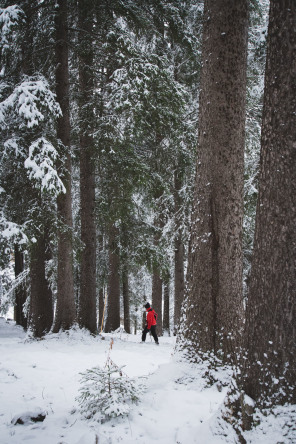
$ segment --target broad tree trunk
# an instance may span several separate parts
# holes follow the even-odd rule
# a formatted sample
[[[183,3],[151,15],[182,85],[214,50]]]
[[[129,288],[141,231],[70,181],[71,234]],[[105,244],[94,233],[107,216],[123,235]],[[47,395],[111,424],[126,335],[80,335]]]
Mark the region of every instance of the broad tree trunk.
[[[61,107],[63,115],[58,119],[57,128],[57,136],[64,148],[66,158],[64,166],[65,170],[63,177],[63,181],[66,188],[66,193],[58,196],[57,203],[59,224],[58,235],[58,267],[56,316],[53,331],[57,333],[60,329],[67,330],[75,323],[76,317],[76,310],[74,296],[73,262],[72,243],[72,207],[71,184],[71,163],[70,140],[69,88],[68,44],[67,17],[67,0],[57,0],[55,21],[56,31],[56,91],[57,99]]]
[[[46,233],[40,233],[36,241],[36,243],[32,244],[30,252],[30,273],[31,289],[30,302],[29,325],[29,329],[32,333],[34,337],[41,337],[48,332],[49,332],[52,326],[53,318],[53,308],[52,293],[46,278],[45,272],[46,252]]]
[[[176,168],[174,175],[174,180],[175,184],[174,189],[175,213],[175,222],[176,226],[175,243],[174,271],[174,284],[175,282],[174,291],[174,334],[176,334],[178,326],[180,319],[181,312],[181,308],[184,298],[184,292],[185,288],[184,279],[184,246],[181,229],[182,220],[181,217],[181,199],[179,194],[182,184]]]
[[[248,357],[245,373],[244,391],[261,405],[267,404],[272,399],[273,404],[289,402],[296,403],[296,225],[296,113],[296,72],[295,68],[296,52],[296,4],[294,0],[282,2],[271,0],[268,33],[263,118],[261,148],[261,167],[259,181],[259,193],[257,206],[254,248],[246,317],[246,346]]]
[[[118,228],[112,223],[109,230],[109,265],[108,288],[107,318],[104,331],[108,333],[114,331],[120,327],[120,276],[119,269],[120,263],[118,249]]]
[[[24,313],[23,306],[26,301],[27,297],[26,287],[23,282],[15,291],[15,298],[14,315],[14,319],[16,322],[16,324],[22,326],[25,330],[27,327],[27,318]],[[16,244],[14,248],[15,266],[14,265],[15,275],[16,279],[24,270],[24,253],[20,250],[18,245]]]
[[[79,51],[79,84],[80,90],[79,94],[80,132],[80,207],[81,229],[81,240],[84,247],[81,254],[81,272],[80,293],[78,313],[78,319],[80,327],[86,328],[93,333],[97,332],[96,311],[96,235],[95,212],[95,176],[94,147],[93,139],[91,135],[94,122],[93,105],[94,84],[91,69],[93,62],[92,36],[91,32],[93,20],[93,1],[79,0],[78,5]]]
[[[238,344],[243,315],[242,292],[242,240],[245,115],[248,0],[206,0],[204,7],[203,63],[202,67],[199,129],[196,178],[190,244],[188,274],[188,291],[186,307],[186,323],[178,344],[185,343],[186,349],[194,357],[210,350],[227,361],[233,356],[233,348]]]

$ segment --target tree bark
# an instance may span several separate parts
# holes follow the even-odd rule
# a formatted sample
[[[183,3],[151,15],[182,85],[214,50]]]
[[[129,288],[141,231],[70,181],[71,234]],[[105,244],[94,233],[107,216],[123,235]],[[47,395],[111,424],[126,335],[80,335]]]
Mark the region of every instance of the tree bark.
[[[67,20],[67,0],[57,0],[56,14],[55,18],[56,36],[56,96],[62,110],[62,116],[58,119],[57,126],[57,136],[63,147],[65,158],[63,180],[66,190],[66,194],[60,194],[57,199],[58,221],[59,225],[58,234],[58,267],[56,316],[53,331],[57,332],[61,329],[66,330],[72,327],[76,319],[76,311],[74,293],[73,262],[72,243],[72,207],[71,184],[71,171],[70,132],[69,91],[68,41]]]
[[[184,298],[185,285],[184,280],[184,245],[182,237],[181,226],[181,201],[179,193],[181,188],[181,181],[176,168],[174,175],[174,190],[175,212],[175,219],[176,229],[175,240],[174,269],[174,284],[175,282],[174,291],[174,334],[177,334],[177,329],[179,324],[181,312],[181,308]]]
[[[196,357],[205,352],[212,351],[226,362],[233,357],[233,348],[239,341],[243,315],[242,294],[242,240],[245,115],[248,0],[206,0],[204,8],[204,28],[202,54],[202,65],[197,166],[189,252],[188,281],[188,292],[185,312],[186,318],[182,339],[189,354]]]
[[[52,326],[53,318],[53,308],[52,293],[47,281],[45,273],[46,251],[46,233],[40,233],[35,243],[32,245],[30,253],[31,258],[30,261],[30,279],[31,283],[30,304],[29,325],[29,329],[34,336],[39,338],[49,332]]]
[[[80,117],[80,207],[81,229],[81,240],[84,247],[81,254],[81,271],[80,294],[78,313],[79,326],[86,328],[93,333],[97,332],[96,311],[96,234],[95,211],[95,190],[94,145],[92,136],[94,120],[93,107],[94,82],[91,70],[93,63],[93,53],[91,32],[93,21],[93,2],[81,0],[78,3],[79,53],[79,99],[80,105],[79,109]]]
[[[244,391],[260,404],[296,402],[296,231],[296,158],[295,154],[296,142],[296,71],[295,67],[296,53],[296,5],[294,0],[282,2],[271,0],[268,33],[261,148],[259,191],[257,206],[254,248],[247,308],[246,325],[246,340],[245,345],[248,352],[247,364],[245,370]]]
[[[113,223],[110,227],[109,232],[109,266],[108,289],[107,317],[105,327],[105,332],[109,333],[116,330],[120,327],[120,280],[119,267],[120,263],[118,251],[118,229]]]
[[[167,332],[168,333],[170,333],[170,300],[169,283],[169,279],[168,281],[164,283],[164,302],[163,321],[163,330]]]
[[[26,302],[27,296],[25,284],[21,284],[15,291],[15,300],[14,313],[14,317],[16,324],[22,326],[25,330],[27,327],[27,318],[24,313],[23,308],[24,303]],[[24,271],[24,253],[20,250],[18,245],[16,244],[14,249],[15,257],[15,278]]]
[[[162,280],[159,273],[159,268],[155,267],[152,278],[152,307],[158,315],[157,320],[157,331],[158,337],[162,335],[163,328],[162,317]]]
[[[124,329],[126,333],[130,333],[131,332],[130,325],[130,311],[129,290],[129,280],[128,269],[127,264],[123,264],[122,277],[122,287],[123,299],[124,319]]]

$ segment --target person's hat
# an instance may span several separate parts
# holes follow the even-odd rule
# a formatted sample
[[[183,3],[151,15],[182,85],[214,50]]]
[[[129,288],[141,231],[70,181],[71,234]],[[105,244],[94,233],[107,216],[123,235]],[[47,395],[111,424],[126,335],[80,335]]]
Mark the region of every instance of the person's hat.
[[[150,308],[150,304],[147,302],[145,305],[146,310],[147,309]]]

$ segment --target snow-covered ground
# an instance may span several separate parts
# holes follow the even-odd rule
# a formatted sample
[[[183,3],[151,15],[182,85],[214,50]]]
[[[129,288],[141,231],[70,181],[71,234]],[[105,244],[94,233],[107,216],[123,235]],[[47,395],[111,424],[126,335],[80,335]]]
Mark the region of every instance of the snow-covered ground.
[[[238,442],[234,431],[220,419],[219,413],[227,389],[220,391],[215,386],[205,389],[193,368],[187,364],[175,362],[172,356],[174,347],[174,338],[166,337],[161,338],[159,347],[148,339],[145,344],[140,344],[140,337],[123,333],[93,337],[84,332],[78,331],[47,336],[44,340],[36,341],[27,340],[24,332],[12,322],[0,318],[0,444],[113,444],[117,443],[166,444],[217,444]],[[99,365],[103,367],[110,351],[113,362],[120,366],[125,365],[124,372],[130,377],[147,376],[145,383],[147,388],[138,405],[134,405],[129,416],[124,418],[115,418],[102,424],[86,421],[80,415],[76,398],[79,394],[81,372]],[[285,430],[283,413],[278,418],[267,418],[258,429],[245,435],[248,443],[263,444],[296,443],[296,428]],[[12,425],[12,420],[20,415],[34,411],[46,412],[46,419],[42,422]],[[286,412],[289,418],[296,412],[291,408]],[[114,342],[111,352],[110,345],[112,338]]]

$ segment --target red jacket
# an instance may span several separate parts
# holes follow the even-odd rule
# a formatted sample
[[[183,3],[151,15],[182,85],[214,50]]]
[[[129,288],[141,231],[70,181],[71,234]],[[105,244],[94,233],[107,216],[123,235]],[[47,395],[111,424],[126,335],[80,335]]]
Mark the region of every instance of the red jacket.
[[[151,326],[156,325],[156,321],[155,316],[157,317],[157,315],[153,309],[151,308],[147,309],[146,308],[147,314],[147,329],[150,330]]]

